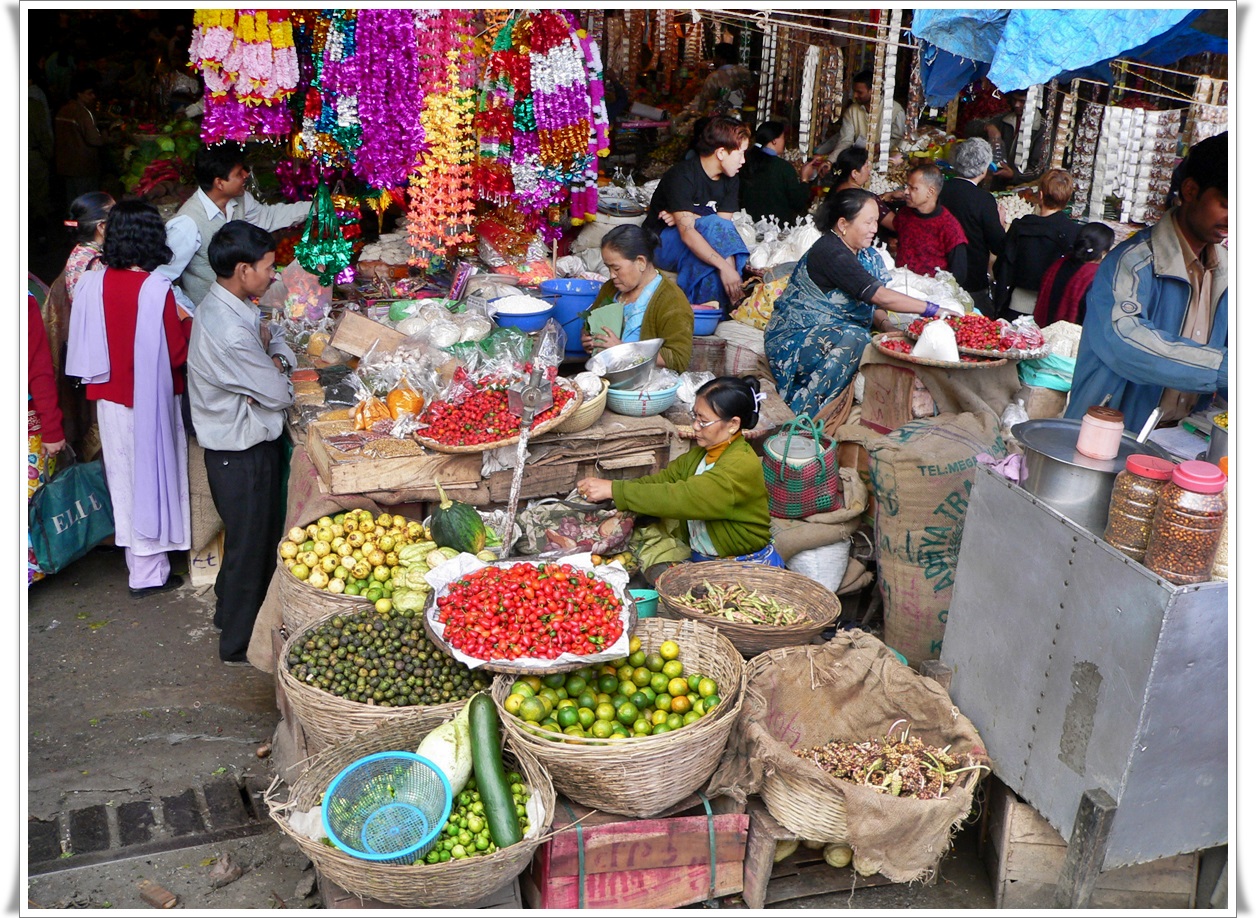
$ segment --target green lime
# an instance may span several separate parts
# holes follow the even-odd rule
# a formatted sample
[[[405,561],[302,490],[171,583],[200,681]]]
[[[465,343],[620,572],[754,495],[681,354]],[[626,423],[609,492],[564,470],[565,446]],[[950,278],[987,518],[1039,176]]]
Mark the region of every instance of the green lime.
[[[618,722],[626,726],[632,725],[637,719],[639,715],[638,708],[630,702],[625,702],[616,710],[616,718]]]
[[[614,720],[616,715],[616,707],[609,703],[599,703],[595,709],[595,715],[596,719],[609,722]]]

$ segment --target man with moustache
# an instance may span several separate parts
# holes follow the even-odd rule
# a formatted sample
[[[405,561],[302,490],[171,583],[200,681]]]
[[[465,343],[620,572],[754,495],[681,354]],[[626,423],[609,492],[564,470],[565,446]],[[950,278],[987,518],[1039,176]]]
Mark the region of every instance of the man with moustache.
[[[1110,407],[1123,411],[1127,430],[1139,431],[1155,407],[1163,408],[1162,424],[1174,424],[1205,404],[1213,393],[1228,390],[1228,252],[1222,244],[1228,235],[1228,133],[1222,133],[1192,146],[1183,165],[1180,201],[1155,226],[1144,229],[1114,249],[1102,262],[1086,300],[1087,308],[1066,418],[1078,418],[1111,393]]]

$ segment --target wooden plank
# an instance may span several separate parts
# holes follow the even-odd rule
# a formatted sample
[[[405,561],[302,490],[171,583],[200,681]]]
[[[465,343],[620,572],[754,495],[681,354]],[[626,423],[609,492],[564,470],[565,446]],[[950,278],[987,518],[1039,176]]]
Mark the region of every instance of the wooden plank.
[[[753,798],[747,807],[750,818],[744,866],[743,898],[749,908],[755,910],[762,909],[765,903],[777,845],[779,841],[791,837],[791,833],[776,821],[759,798]]]
[[[1061,908],[1084,908],[1089,905],[1095,883],[1100,873],[1117,808],[1116,800],[1103,788],[1092,788],[1084,792],[1079,804],[1063,868],[1058,883],[1054,904]]]
[[[418,483],[429,486],[438,477],[444,486],[477,485],[481,480],[482,454],[453,454],[426,452],[412,456],[399,456],[388,458],[373,458],[344,453],[328,445],[325,439],[329,431],[341,432],[344,424],[337,422],[323,423],[315,421],[307,428],[307,450],[317,471],[332,495],[359,494],[403,489]]]
[[[374,346],[376,354],[391,353],[407,337],[398,331],[355,312],[346,310],[337,325],[330,342],[331,346],[357,357],[364,357]]]
[[[939,660],[925,660],[920,663],[919,668],[921,675],[931,678],[938,683],[941,687],[949,692],[953,674],[951,668]]]
[[[707,865],[650,869],[626,872],[586,874],[584,888],[584,907],[589,908],[613,908],[622,910],[652,908],[674,908],[706,900],[710,893],[710,871]],[[544,883],[534,876],[540,888],[539,900],[528,902],[529,907],[551,909],[579,909],[579,880],[577,876],[551,877]],[[742,887],[742,862],[738,861],[716,864],[715,897],[726,896],[740,891]]]
[[[808,855],[820,857],[808,863],[789,863],[800,856],[797,852],[776,867],[796,871],[792,873],[774,874],[768,886],[765,902],[771,904],[822,894],[876,886],[891,885],[891,881],[879,874],[864,877],[851,868],[835,868],[824,862],[821,851],[807,851]]]

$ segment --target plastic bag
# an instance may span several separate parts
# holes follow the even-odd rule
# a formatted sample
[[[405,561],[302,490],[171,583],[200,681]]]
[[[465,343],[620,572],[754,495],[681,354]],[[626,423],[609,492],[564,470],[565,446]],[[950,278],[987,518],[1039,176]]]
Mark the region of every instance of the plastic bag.
[[[326,317],[330,312],[332,297],[332,288],[321,284],[318,277],[308,271],[297,261],[293,261],[281,272],[278,283],[272,284],[259,300],[260,307],[273,309],[290,319],[304,319],[315,323]]]
[[[1003,429],[1009,430],[1017,424],[1028,421],[1029,417],[1023,399],[1018,398],[1013,402],[1008,404],[1001,415],[1000,422]]]
[[[1076,363],[1076,358],[1062,356],[1053,353],[1041,358],[1023,360],[1018,363],[1018,375],[1022,384],[1046,388],[1062,392],[1070,392]]]
[[[713,373],[705,371],[699,372],[686,372],[681,374],[677,402],[691,412],[696,401],[697,392],[703,385],[715,378]]]
[[[317,275],[319,282],[329,288],[333,285],[336,275],[349,265],[352,253],[352,245],[344,236],[326,183],[320,181],[313,205],[309,213],[302,239],[294,248],[295,256],[307,270]]]
[[[917,342],[913,346],[911,352],[913,356],[958,363],[960,359],[955,333],[948,323],[943,321],[936,321],[926,323]]]

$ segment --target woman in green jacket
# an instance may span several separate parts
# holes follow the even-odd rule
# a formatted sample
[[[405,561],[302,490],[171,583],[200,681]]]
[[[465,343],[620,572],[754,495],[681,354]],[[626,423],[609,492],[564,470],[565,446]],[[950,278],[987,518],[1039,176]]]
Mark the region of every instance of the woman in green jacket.
[[[582,344],[589,354],[621,343],[660,338],[664,341],[657,358],[657,365],[680,373],[687,370],[692,352],[694,313],[687,297],[676,283],[662,275],[652,261],[658,240],[654,233],[635,225],[625,224],[612,229],[602,240],[601,255],[612,278],[602,287],[589,312],[616,302],[623,306],[623,324],[613,329],[605,325],[591,330],[587,317],[582,334]]]
[[[686,526],[692,561],[737,560],[785,567],[771,540],[768,498],[761,461],[741,434],[758,422],[758,405],[763,399],[757,378],[724,376],[711,380],[698,390],[693,411],[695,447],[656,474],[632,480],[581,479],[576,488],[589,501],[613,500],[617,509],[682,521]]]

